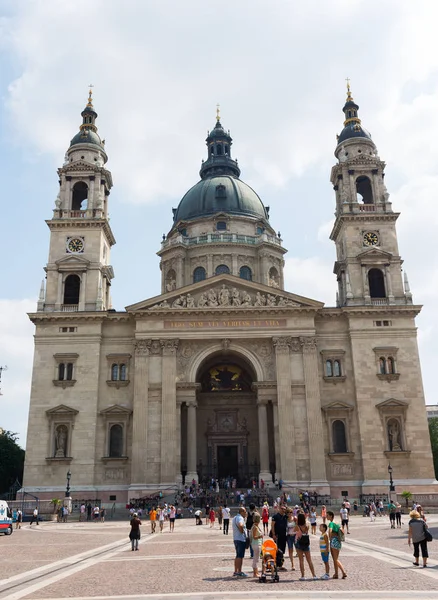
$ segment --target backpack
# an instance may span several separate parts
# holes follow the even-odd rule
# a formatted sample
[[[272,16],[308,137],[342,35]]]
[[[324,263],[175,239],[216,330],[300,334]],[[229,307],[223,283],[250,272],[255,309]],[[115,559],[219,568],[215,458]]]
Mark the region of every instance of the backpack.
[[[341,543],[345,541],[345,535],[341,528],[340,528],[338,532],[338,538]]]

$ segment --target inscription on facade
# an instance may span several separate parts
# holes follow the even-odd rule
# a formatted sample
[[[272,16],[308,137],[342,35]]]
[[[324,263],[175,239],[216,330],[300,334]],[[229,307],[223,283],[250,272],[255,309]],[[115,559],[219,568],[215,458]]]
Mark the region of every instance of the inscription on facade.
[[[331,465],[332,469],[332,475],[335,476],[352,476],[353,474],[353,466],[351,463],[339,464],[335,463]]]
[[[164,329],[203,329],[226,328],[260,328],[266,327],[273,328],[277,327],[280,328],[286,326],[286,319],[278,319],[252,320],[220,320],[198,321],[164,321]]]

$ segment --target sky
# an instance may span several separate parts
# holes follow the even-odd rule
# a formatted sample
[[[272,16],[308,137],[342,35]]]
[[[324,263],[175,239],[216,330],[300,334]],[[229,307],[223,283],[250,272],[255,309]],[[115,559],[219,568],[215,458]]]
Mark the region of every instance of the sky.
[[[438,4],[433,0],[293,0],[224,0],[220,2],[153,0],[0,0],[0,169],[1,191],[0,366],[8,366],[1,379],[0,427],[19,434],[19,442],[25,447],[33,351],[33,327],[25,313],[34,311],[48,255],[49,233],[45,220],[50,218],[58,190],[57,170],[81,122],[80,114],[87,101],[88,85],[92,83],[99,135],[105,139],[114,185],[109,200],[111,225],[117,241],[110,256],[115,272],[111,293],[116,310],[160,293],[159,248],[162,234],[172,227],[172,211],[187,190],[198,181],[201,159],[206,157],[205,136],[214,125],[217,102],[221,107],[221,122],[233,135],[233,156],[239,160],[243,180],[254,188],[270,210],[270,223],[281,233],[286,249],[286,290],[334,305],[337,286],[333,268],[336,248],[329,238],[336,200],[329,180],[337,134],[342,130],[346,80],[348,76],[363,125],[372,134],[381,158],[387,162],[385,181],[395,210],[402,212],[398,222],[399,245],[415,303],[425,305],[417,321],[427,404],[438,402],[434,373],[438,332],[438,254],[435,244],[438,228],[438,38],[436,31]]]

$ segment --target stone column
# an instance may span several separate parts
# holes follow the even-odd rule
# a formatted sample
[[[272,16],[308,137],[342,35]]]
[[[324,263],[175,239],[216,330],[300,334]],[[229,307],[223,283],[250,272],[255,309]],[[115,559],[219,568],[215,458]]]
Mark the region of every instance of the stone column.
[[[134,383],[133,411],[132,452],[131,485],[138,485],[145,484],[147,480],[147,439],[148,417],[148,389],[149,385],[148,378],[150,340],[137,340],[135,343],[135,360]]]
[[[197,466],[197,404],[194,400],[187,403],[188,409],[187,439],[187,467],[186,482],[190,483],[193,479],[198,483]]]
[[[176,441],[176,481],[179,487],[182,483],[181,464],[181,406],[182,402],[177,400],[176,403],[176,437],[175,435]]]
[[[290,345],[293,340],[289,337],[274,337],[273,342],[276,353],[276,368],[277,390],[278,415],[279,427],[279,442],[280,452],[282,460],[281,477],[286,484],[297,485],[297,480],[295,449],[295,436],[292,409],[291,374],[290,355]]]
[[[238,256],[235,254],[233,254],[232,257],[232,265],[231,274],[237,277],[239,276],[238,267]]]
[[[393,292],[391,275],[390,266],[389,264],[385,264],[384,267],[385,280],[387,296],[390,304],[394,304],[394,297]]]
[[[303,359],[308,431],[311,481],[310,487],[328,486],[326,471],[323,426],[321,411],[318,362],[316,338],[312,337],[299,337],[303,352]],[[324,490],[324,494],[329,492]]]
[[[207,270],[206,277],[209,278],[213,276],[213,255],[211,254],[207,254]]]
[[[184,287],[185,283],[183,280],[184,276],[184,257],[182,254],[178,254],[176,260],[176,265],[175,269],[176,273],[176,288]]]
[[[279,480],[281,476],[281,458],[279,444],[279,433],[278,410],[278,406],[276,402],[273,402],[273,419],[274,435],[275,457],[276,470],[275,473],[275,479]]]
[[[258,415],[259,437],[260,469],[259,482],[262,478],[266,482],[270,482],[272,478],[271,474],[269,471],[269,452],[268,437],[267,414],[267,402],[264,398],[257,401]]]
[[[162,401],[161,424],[161,483],[175,483],[177,470],[176,459],[176,438],[175,434],[176,428],[176,355],[179,339],[164,339],[159,341],[162,347]]]
[[[362,276],[363,288],[363,292],[365,303],[366,304],[371,304],[371,300],[370,295],[368,282],[367,271],[366,265],[362,264],[361,266]]]

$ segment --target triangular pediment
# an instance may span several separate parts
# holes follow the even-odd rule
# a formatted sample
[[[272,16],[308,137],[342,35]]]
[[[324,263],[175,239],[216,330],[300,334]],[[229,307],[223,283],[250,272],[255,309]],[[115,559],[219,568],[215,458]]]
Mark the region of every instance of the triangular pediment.
[[[128,415],[132,414],[132,410],[129,409],[123,406],[116,404],[115,404],[100,411],[100,414],[109,416],[120,415]]]
[[[401,408],[405,408],[409,406],[409,403],[403,400],[395,399],[396,398],[391,398],[376,404],[376,408],[380,409],[385,408],[395,408],[393,407]]]
[[[295,308],[309,308],[318,309],[323,307],[323,303],[256,282],[249,281],[230,275],[219,275],[149,299],[126,307],[126,311],[159,310],[183,310],[238,309],[265,308],[276,309]]]
[[[328,404],[322,407],[322,410],[327,411],[349,411],[353,410],[353,407],[349,404],[345,403],[341,401],[335,401],[333,402]]]
[[[74,415],[78,414],[79,411],[77,410],[62,404],[61,404],[51,409],[48,409],[46,412],[47,415],[55,415],[59,416]]]
[[[389,252],[383,250],[378,247],[374,247],[372,248],[368,248],[358,254],[357,257],[358,259],[365,260],[369,259],[373,261],[377,259],[382,259],[387,260],[392,258],[393,254]]]
[[[66,267],[66,266],[71,267],[69,266],[78,267],[88,267],[91,262],[84,257],[80,255],[68,255],[54,262],[56,265]]]

